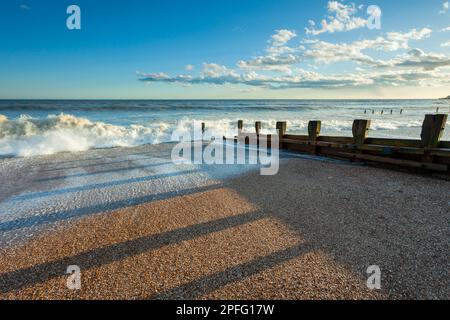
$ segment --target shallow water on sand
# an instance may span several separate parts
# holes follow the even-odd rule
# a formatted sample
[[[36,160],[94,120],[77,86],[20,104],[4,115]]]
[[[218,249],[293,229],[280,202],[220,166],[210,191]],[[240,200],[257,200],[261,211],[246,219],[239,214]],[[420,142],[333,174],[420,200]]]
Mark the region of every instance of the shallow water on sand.
[[[220,185],[223,180],[249,171],[259,169],[259,165],[199,165],[189,164],[175,165],[171,160],[172,143],[128,148],[99,149],[76,153],[62,153],[57,155],[6,159],[0,161],[0,174],[4,182],[0,186],[0,246],[12,244],[32,236],[38,231],[50,228],[61,222],[76,218],[156,200],[160,200],[179,195],[197,192],[203,188],[214,188]]]
[[[0,160],[0,176],[5,183],[0,184],[0,247],[13,245],[35,235],[41,231],[51,229],[66,221],[148,202],[162,200],[178,196],[219,188],[229,179],[240,176],[251,171],[257,171],[269,165],[250,164],[247,151],[245,164],[241,165],[173,164],[171,154],[175,143],[166,143],[156,145],[146,145],[130,148],[95,149],[83,152],[21,158],[12,158]],[[311,156],[281,152],[280,163],[291,157],[311,159]],[[336,160],[314,157],[319,161],[340,162]]]

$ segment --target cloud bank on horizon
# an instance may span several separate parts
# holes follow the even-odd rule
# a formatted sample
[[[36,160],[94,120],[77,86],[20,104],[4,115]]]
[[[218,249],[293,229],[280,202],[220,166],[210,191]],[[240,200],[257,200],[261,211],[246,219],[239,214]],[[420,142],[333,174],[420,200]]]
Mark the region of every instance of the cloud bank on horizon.
[[[450,27],[439,30],[432,30],[429,26],[417,27],[404,31],[379,32],[377,36],[345,42],[333,42],[322,40],[321,36],[352,31],[358,29],[367,28],[370,18],[367,14],[367,7],[340,1],[328,1],[326,16],[319,23],[311,19],[301,35],[297,30],[278,29],[270,36],[263,54],[238,60],[233,67],[205,61],[201,67],[187,65],[185,72],[172,76],[164,72],[148,73],[138,72],[139,80],[146,83],[163,83],[187,85],[244,85],[248,87],[273,90],[300,88],[343,88],[362,87],[367,88],[385,86],[398,87],[405,86],[428,87],[450,86],[450,56],[420,48],[420,43],[436,34],[450,31]],[[340,71],[330,72],[326,66],[346,64]],[[446,14],[449,8],[449,2],[445,1],[439,14]],[[441,48],[450,46],[449,41],[441,43]],[[381,16],[382,12],[372,12],[370,13]]]

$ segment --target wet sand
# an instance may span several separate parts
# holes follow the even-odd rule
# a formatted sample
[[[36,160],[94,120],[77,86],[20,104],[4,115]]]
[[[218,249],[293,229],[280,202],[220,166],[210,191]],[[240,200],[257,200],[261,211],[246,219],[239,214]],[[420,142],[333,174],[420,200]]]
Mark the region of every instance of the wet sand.
[[[262,177],[256,167],[187,166],[180,168],[170,163],[170,149],[163,145],[126,149],[94,150],[83,153],[21,159],[5,159],[0,164],[2,184],[0,188],[0,299],[406,299],[450,299],[449,247],[450,243],[450,182],[427,177],[351,164],[299,157],[283,153],[279,175]],[[368,290],[366,268],[377,264],[382,271],[381,290]],[[68,265],[78,265],[81,270],[81,290],[73,291],[66,287]]]

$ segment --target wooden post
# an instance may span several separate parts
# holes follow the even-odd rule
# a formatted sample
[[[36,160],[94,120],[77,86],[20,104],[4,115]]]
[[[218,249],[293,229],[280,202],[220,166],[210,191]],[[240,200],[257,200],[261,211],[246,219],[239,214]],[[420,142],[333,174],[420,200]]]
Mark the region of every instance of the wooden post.
[[[259,139],[260,139],[261,123],[260,121],[256,121],[255,123],[256,139],[258,148],[259,150],[259,146],[260,142]]]
[[[320,134],[321,128],[321,121],[309,121],[308,126],[308,137],[311,148],[310,152],[314,154],[316,153],[316,149],[317,149],[315,144]]]
[[[255,124],[255,130],[257,135],[259,135],[261,130],[261,123],[260,121],[256,121]]]
[[[438,147],[443,134],[448,116],[447,114],[435,114],[431,115],[426,115],[423,124],[422,128],[421,137],[422,144],[424,148],[436,148]]]
[[[352,131],[353,135],[354,144],[359,145],[363,145],[368,135],[369,130],[371,122],[371,120],[364,120],[358,119],[360,120],[354,120],[353,125]]]
[[[309,141],[312,142],[316,142],[316,141],[320,134],[321,128],[321,121],[309,121],[308,126],[308,131]]]
[[[238,128],[238,139],[239,141],[239,137],[242,135],[243,129],[243,120],[238,120],[237,126]]]
[[[282,139],[284,139],[284,135],[286,134],[287,128],[287,122],[283,121],[285,122],[277,122],[276,124],[276,128],[279,139],[279,148],[282,149],[283,147]]]
[[[276,123],[276,127],[278,134],[279,136],[280,134],[280,138],[286,134],[287,128],[287,122],[283,121],[285,122],[278,122]]]
[[[238,128],[238,131],[239,133],[242,132],[243,128],[243,120],[238,120],[238,126],[237,124]]]

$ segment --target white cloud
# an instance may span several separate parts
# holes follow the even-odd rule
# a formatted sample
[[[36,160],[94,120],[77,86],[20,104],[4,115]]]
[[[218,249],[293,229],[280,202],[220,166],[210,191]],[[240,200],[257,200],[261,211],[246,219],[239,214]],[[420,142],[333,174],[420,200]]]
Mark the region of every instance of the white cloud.
[[[295,32],[295,31],[284,29],[280,29],[282,30],[277,30],[275,34],[271,36],[271,38],[270,42],[272,46],[279,47],[284,45],[291,40],[297,36]]]
[[[304,41],[310,45],[309,49],[305,51],[305,57],[328,64],[343,61],[353,61],[359,63],[375,66],[386,66],[387,62],[379,60],[376,60],[362,52],[369,49],[390,52],[402,49],[409,49],[409,40],[420,40],[429,37],[432,31],[426,27],[420,30],[413,29],[407,33],[393,32],[387,34],[386,37],[378,37],[375,39],[370,39],[355,41],[351,43],[341,43],[335,44],[322,41]]]
[[[450,81],[450,58],[443,54],[427,53],[423,49],[410,49],[410,41],[414,40],[418,41],[430,37],[432,30],[428,28],[414,29],[407,32],[391,32],[373,39],[366,39],[345,43],[331,43],[314,39],[308,39],[301,41],[301,45],[291,47],[287,44],[296,36],[294,31],[284,29],[278,30],[270,37],[269,44],[265,54],[246,60],[239,60],[235,69],[215,63],[204,63],[202,68],[197,75],[181,75],[170,76],[163,72],[146,74],[139,73],[139,80],[148,83],[156,82],[175,83],[185,86],[200,84],[219,85],[246,85],[252,88],[268,89],[311,88],[367,87],[384,85],[395,86],[417,85],[422,86],[435,86],[448,85]],[[321,74],[318,70],[324,63],[329,64],[348,60],[356,63],[360,66],[338,74]],[[388,53],[409,49],[408,53],[402,53],[387,60],[375,59],[369,55],[371,49]],[[302,64],[309,69],[315,71],[309,71],[302,68]]]
[[[363,48],[359,43],[343,44],[333,44],[328,42],[320,41],[310,46],[312,47],[305,52],[305,56],[309,59],[315,60],[317,62],[324,63],[328,64],[343,61],[355,61],[361,63],[373,64],[376,62],[372,58],[362,53]]]
[[[442,9],[438,12],[441,14],[444,14],[449,10],[450,6],[450,5],[449,1],[445,1],[442,5]]]
[[[234,74],[226,76],[221,75],[215,76],[182,77],[164,78],[155,78],[151,75],[141,75],[140,81],[147,82],[157,82],[178,83],[182,85],[202,84],[219,85],[246,85],[250,87],[276,90],[298,88],[319,88],[326,89],[348,87],[360,87],[381,86],[385,85],[394,86],[410,86],[414,85],[424,87],[446,86],[450,84],[450,70],[443,71],[429,70],[419,70],[412,68],[401,70],[382,70],[369,72],[365,70],[357,70],[356,72],[336,75],[325,75],[315,72],[298,69],[295,75],[275,76],[271,76],[263,75],[253,72],[242,74]]]
[[[444,47],[450,47],[450,41],[449,41],[442,43],[441,46]]]
[[[445,28],[441,29],[441,32],[445,32],[450,31],[450,27]]]
[[[139,77],[148,77],[153,79],[156,81],[163,81],[170,78],[170,76],[165,73],[161,72],[157,73],[151,73],[147,74],[139,71],[137,73]]]
[[[354,4],[346,5],[337,1],[328,1],[328,15],[327,19],[323,19],[320,24],[321,28],[317,30],[315,21],[309,21],[310,28],[305,28],[306,34],[315,35],[319,35],[323,33],[332,33],[337,32],[348,31],[360,28],[365,27],[367,23],[367,20],[361,17],[356,16],[358,9]]]
[[[424,28],[420,30],[414,29],[407,33],[393,32],[387,33],[387,39],[401,43],[406,43],[406,46],[409,40],[421,40],[427,38],[429,38],[432,32],[432,30],[428,28]]]
[[[151,74],[146,75],[142,74],[139,80],[145,82],[161,82],[187,84],[211,84],[215,85],[238,84],[242,84],[250,86],[271,89],[306,88],[332,88],[350,86],[367,85],[373,83],[373,80],[367,79],[363,76],[359,75],[338,75],[326,76],[313,72],[304,71],[300,73],[297,69],[297,75],[273,76],[262,75],[255,72],[251,72],[243,74],[237,74],[210,76],[202,76],[186,78],[175,77],[171,78],[156,78]]]
[[[233,70],[229,69],[225,66],[214,63],[203,63],[202,75],[206,77],[210,77],[215,78],[213,77],[231,76],[236,74]]]
[[[376,85],[383,86],[387,85],[392,86],[409,86],[432,87],[446,86],[450,84],[449,72],[421,71],[410,69],[408,70],[391,70],[383,72],[373,73],[369,75]]]
[[[183,68],[187,71],[191,71],[194,70],[194,66],[190,64],[187,65]]]
[[[300,56],[293,54],[288,54],[281,56],[273,55],[263,56],[259,56],[247,61],[243,60],[240,60],[237,65],[239,68],[249,70],[264,70],[277,71],[287,73],[291,72],[290,66],[296,64],[300,62]]]
[[[450,67],[450,57],[447,57],[446,55],[434,53],[427,53],[420,49],[415,48],[411,50],[406,54],[391,60],[389,63],[390,66],[395,67],[402,67],[413,68],[417,70],[433,71],[440,68],[445,67]]]
[[[283,29],[281,30],[277,30],[274,35],[271,36],[269,41],[269,47],[265,49],[267,54],[255,57],[249,60],[242,60],[238,61],[237,66],[242,69],[249,70],[267,70],[288,73],[288,74],[292,72],[290,66],[300,62],[300,58],[296,53],[301,47],[295,48],[287,46],[287,43],[297,36],[295,32],[296,31]]]

